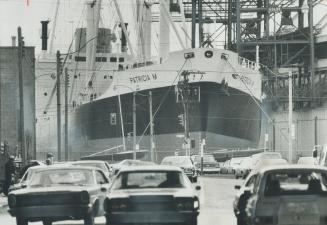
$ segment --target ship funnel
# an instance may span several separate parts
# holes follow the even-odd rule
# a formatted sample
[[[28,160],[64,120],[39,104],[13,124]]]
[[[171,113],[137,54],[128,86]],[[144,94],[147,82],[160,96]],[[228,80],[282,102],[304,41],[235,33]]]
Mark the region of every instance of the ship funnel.
[[[127,52],[127,41],[124,31],[123,33],[123,28],[121,31],[121,52]],[[128,23],[125,23],[126,31],[127,29]],[[121,27],[121,25],[118,26]]]
[[[12,36],[11,39],[12,37],[12,47],[15,47],[16,45],[16,36]]]
[[[45,50],[46,52],[47,48],[48,32],[48,25],[49,21],[41,21],[42,27],[41,35],[42,45],[42,50]]]

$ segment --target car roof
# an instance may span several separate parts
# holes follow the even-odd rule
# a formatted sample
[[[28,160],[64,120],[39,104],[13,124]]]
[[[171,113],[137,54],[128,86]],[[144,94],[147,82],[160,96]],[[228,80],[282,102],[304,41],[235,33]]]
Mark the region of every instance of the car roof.
[[[77,161],[72,161],[68,163],[105,163],[105,161],[99,160],[79,160]]]
[[[265,173],[273,171],[286,170],[320,170],[326,172],[327,172],[327,168],[323,166],[312,165],[308,165],[302,164],[301,165],[297,164],[289,164],[287,165],[274,165],[263,167],[260,169],[259,170],[260,173]]]
[[[38,171],[55,170],[62,169],[67,170],[72,169],[77,170],[75,169],[92,170],[101,170],[95,167],[87,166],[75,166],[74,164],[74,166],[66,164],[62,164],[60,165],[55,165],[43,166],[38,168],[37,167]]]
[[[134,166],[124,167],[119,171],[122,172],[129,172],[146,171],[176,171],[181,172],[182,170],[178,167],[174,166],[162,165],[149,165],[147,166]]]

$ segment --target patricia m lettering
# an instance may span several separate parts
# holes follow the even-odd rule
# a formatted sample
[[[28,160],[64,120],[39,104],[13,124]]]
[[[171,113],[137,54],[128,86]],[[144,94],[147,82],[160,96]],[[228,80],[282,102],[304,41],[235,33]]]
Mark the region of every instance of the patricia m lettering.
[[[157,78],[157,74],[155,73],[151,74],[150,75],[148,74],[140,75],[132,77],[129,78],[131,83],[138,83],[147,82],[152,80],[156,80]]]

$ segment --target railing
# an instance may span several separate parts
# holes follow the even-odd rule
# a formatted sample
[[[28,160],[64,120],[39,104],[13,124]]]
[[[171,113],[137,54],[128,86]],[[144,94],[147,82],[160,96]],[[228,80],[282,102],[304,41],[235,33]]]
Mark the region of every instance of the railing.
[[[255,62],[239,56],[238,59],[239,66],[240,65],[244,68],[246,68],[254,70],[259,70],[259,65]]]

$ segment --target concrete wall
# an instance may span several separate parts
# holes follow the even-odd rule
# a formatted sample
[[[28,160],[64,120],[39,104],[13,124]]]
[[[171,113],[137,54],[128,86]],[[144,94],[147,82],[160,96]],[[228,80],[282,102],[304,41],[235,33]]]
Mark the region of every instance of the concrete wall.
[[[327,106],[325,105],[316,109],[297,111],[293,111],[293,122],[295,126],[295,138],[292,143],[293,145],[293,161],[297,161],[298,157],[303,156],[311,156],[314,144],[321,145],[327,144]],[[271,118],[275,120],[275,139],[273,136],[273,124],[263,117],[263,127],[261,136],[260,146],[263,147],[264,145],[264,134],[267,133],[269,137],[268,141],[267,146],[270,150],[274,150],[273,148],[273,144],[275,141],[275,150],[281,152],[284,158],[288,158],[288,137],[289,133],[288,124],[288,111],[283,111],[273,112],[268,109],[268,113]]]
[[[18,47],[0,47],[0,64],[1,100],[1,135],[2,141],[8,142],[10,154],[18,154],[19,138],[19,130],[20,118],[19,113],[20,109],[19,104],[19,89],[18,66]],[[25,139],[25,143],[29,158],[35,158],[35,84],[34,80],[35,74],[35,58],[34,47],[25,47],[25,55],[22,60],[23,70],[24,96],[24,113]]]

